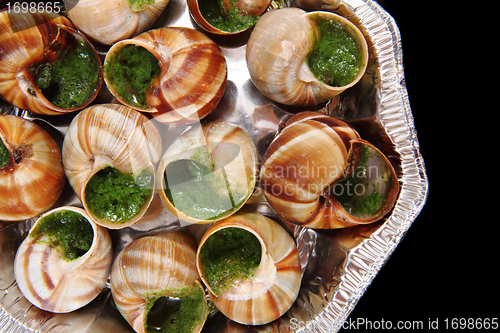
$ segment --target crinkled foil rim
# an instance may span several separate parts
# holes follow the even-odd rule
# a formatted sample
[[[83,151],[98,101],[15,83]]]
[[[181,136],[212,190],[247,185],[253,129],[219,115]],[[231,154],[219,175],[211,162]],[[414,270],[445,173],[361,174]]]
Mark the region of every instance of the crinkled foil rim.
[[[428,185],[424,162],[421,155],[407,92],[404,82],[403,55],[399,30],[394,20],[382,7],[372,0],[295,0],[291,5],[310,10],[327,10],[343,14],[352,13],[371,40],[378,61],[375,112],[373,116],[382,128],[398,157],[399,168],[398,172],[401,188],[400,195],[393,210],[384,220],[370,225],[331,231],[318,231],[297,227],[292,230],[297,241],[303,264],[304,283],[296,303],[283,317],[268,325],[252,327],[236,324],[214,313],[203,331],[218,332],[334,332],[339,330],[362,295],[375,276],[388,259],[406,233],[426,202]],[[0,253],[10,253],[10,257],[0,258],[0,295],[0,331],[7,332],[125,332],[132,331],[112,305],[110,293],[103,293],[97,301],[74,313],[55,316],[33,308],[22,296],[13,281],[13,274],[6,274],[2,267],[12,263],[16,248],[19,244],[19,235],[26,235],[32,222],[27,222],[0,228],[0,236],[4,236],[0,246]],[[326,108],[331,115],[349,120],[343,109],[335,109],[335,103],[330,103]],[[269,213],[265,207],[260,206],[253,211]],[[0,103],[0,113],[12,112],[3,110]],[[138,235],[131,233],[128,238],[132,239]],[[230,56],[233,51],[229,50],[226,55]],[[278,111],[280,118],[284,115]]]

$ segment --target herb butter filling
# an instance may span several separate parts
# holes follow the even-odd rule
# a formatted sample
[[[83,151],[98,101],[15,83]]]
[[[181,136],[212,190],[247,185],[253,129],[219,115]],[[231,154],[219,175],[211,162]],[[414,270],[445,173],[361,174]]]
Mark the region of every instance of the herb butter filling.
[[[253,26],[259,18],[259,16],[249,15],[243,14],[236,4],[236,0],[231,0],[228,9],[226,10],[223,5],[224,0],[199,0],[199,6],[200,12],[206,21],[212,26],[222,31],[229,32],[237,32],[245,30]]]
[[[203,318],[205,303],[205,296],[199,285],[195,285],[175,290],[170,290],[165,292],[171,296],[160,296],[153,294],[146,296],[145,332],[150,333],[154,332],[167,333],[173,332],[180,333],[188,333],[193,332],[194,328],[203,322]]]
[[[58,59],[53,62],[39,64],[33,71],[36,83],[44,96],[54,105],[61,108],[68,109],[80,106],[88,102],[92,97],[96,91],[99,81],[99,65],[97,57],[90,49],[86,47],[83,40],[76,40],[75,44],[58,53]]]
[[[341,24],[325,18],[313,17],[319,29],[319,38],[315,39],[313,48],[308,55],[306,60],[310,70],[317,79],[330,86],[339,87],[347,85],[354,81],[359,73],[362,61],[362,55],[359,49],[359,46],[347,29],[350,29]]]
[[[55,248],[60,251],[64,259],[69,260],[74,260],[84,255],[91,247],[93,239],[93,231],[92,227],[85,217],[77,212],[66,210],[61,210],[43,217],[41,219],[30,234],[30,236],[36,239],[38,243],[46,244],[51,247]]]
[[[200,250],[200,260],[204,276],[207,282],[216,296],[233,285],[238,280],[245,280],[252,277],[261,260],[262,252],[261,244],[255,235],[245,229],[229,227],[220,230],[211,235],[202,246]]]
[[[11,156],[10,153],[3,140],[0,137],[0,169],[4,168],[9,164]]]
[[[235,210],[243,203],[244,195],[232,192],[222,170],[213,171],[212,167],[193,159],[182,159],[169,163],[165,169],[165,193],[169,201],[180,211],[191,217],[206,220],[216,219],[227,213]]]
[[[123,223],[129,221],[139,213],[141,209],[148,201],[152,193],[152,186],[153,180],[152,176],[147,174],[141,175],[135,179],[133,175],[123,173],[113,167],[106,167],[97,172],[89,181],[85,190],[85,199],[90,211],[98,217],[114,223]]]
[[[154,79],[158,77],[161,71],[159,63],[155,56],[143,47],[131,44],[124,46],[119,50],[111,55],[104,65],[104,73],[120,98],[130,105],[143,109],[148,109],[149,107],[147,103],[146,96],[147,91],[149,90]]]

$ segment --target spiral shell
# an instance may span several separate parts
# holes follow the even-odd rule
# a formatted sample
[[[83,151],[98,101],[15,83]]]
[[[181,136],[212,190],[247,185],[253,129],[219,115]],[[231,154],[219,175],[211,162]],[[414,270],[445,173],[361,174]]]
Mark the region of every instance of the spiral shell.
[[[399,185],[394,169],[387,159],[379,150],[369,143],[360,139],[358,133],[344,122],[316,112],[303,112],[291,118],[284,129],[278,134],[269,146],[264,156],[260,174],[261,184],[265,197],[274,210],[289,222],[312,228],[329,229],[340,228],[377,221],[392,209],[399,191]]]
[[[57,14],[44,12],[40,13],[30,13],[8,14],[4,10],[0,15],[0,96],[10,103],[22,109],[28,110],[39,114],[56,115],[75,111],[86,107],[97,95],[102,83],[102,68],[100,60],[94,48],[85,38],[82,34],[73,29],[71,22],[66,18]],[[36,71],[38,65],[55,62],[60,51],[64,51],[69,46],[81,42],[89,51],[95,62],[97,70],[97,82],[94,87],[89,88],[88,94],[92,93],[86,102],[71,108],[64,108],[54,105],[42,92],[36,82]]]
[[[258,155],[257,150],[253,142],[246,132],[238,126],[223,122],[212,122],[195,127],[184,133],[166,150],[159,164],[157,175],[157,186],[160,197],[170,212],[177,216],[181,219],[193,223],[210,223],[235,213],[246,202],[253,192],[256,183],[258,168]],[[176,202],[183,199],[173,193],[171,199],[167,194],[167,183],[170,190],[177,188],[181,193],[188,192],[191,187],[201,184],[202,198],[198,194],[192,205],[189,201],[187,205],[198,210],[184,212]],[[186,178],[178,173],[180,164],[174,165],[179,162],[183,163],[189,161],[195,161],[205,167],[209,173],[197,178],[191,177]],[[206,198],[209,202],[203,207],[202,197]],[[221,207],[216,211],[214,202]],[[199,191],[192,189],[194,195]]]
[[[146,211],[153,198],[155,166],[161,155],[161,137],[155,125],[144,116],[138,112],[125,106],[113,104],[104,104],[89,107],[79,113],[72,121],[67,130],[63,144],[63,160],[64,170],[69,182],[91,217],[96,223],[111,228],[122,228],[136,222]],[[113,221],[96,215],[87,204],[86,193],[87,185],[94,175],[108,166],[115,168],[122,173],[134,175],[136,183],[141,179],[152,178],[146,186],[150,186],[151,193],[138,213],[128,221]]]
[[[217,105],[224,94],[227,78],[227,66],[223,53],[217,44],[200,32],[193,29],[172,27],[173,28],[162,28],[148,31],[132,39],[120,41],[112,46],[105,58],[105,81],[112,94],[122,103],[141,111],[152,112],[155,119],[162,123],[170,125],[181,125],[188,124],[198,121],[208,115]],[[143,108],[126,101],[118,92],[115,84],[110,77],[110,61],[124,46],[132,44],[145,48],[157,59],[161,70],[159,76],[153,80],[146,94],[147,108]]]
[[[197,267],[202,280],[209,290],[210,298],[218,309],[231,320],[248,325],[259,325],[268,323],[280,317],[291,307],[298,295],[301,283],[301,267],[297,248],[293,239],[284,228],[272,220],[259,214],[243,213],[238,213],[214,224],[205,234],[200,242],[197,253]],[[217,296],[210,284],[203,269],[203,245],[212,237],[216,237],[217,232],[227,228],[236,228],[245,230],[253,234],[261,244],[261,260],[253,275],[249,279],[237,280]]]
[[[220,35],[233,35],[238,34],[251,28],[255,24],[252,24],[270,7],[272,0],[187,0],[187,2],[190,14],[194,21],[204,30],[210,33]],[[222,22],[231,22],[230,16],[230,7],[234,6],[237,8],[231,8],[231,10],[237,10],[240,12],[236,15],[245,16],[255,16],[255,21],[251,21],[250,18],[246,23],[243,19],[243,22],[232,22],[236,26],[232,27],[230,26],[222,28],[222,26],[214,22],[209,19],[210,16],[218,16],[222,18]],[[207,13],[200,9],[201,4],[204,4],[206,8],[210,8],[211,12]]]
[[[264,95],[277,102],[294,106],[310,106],[325,102],[356,84],[363,75],[367,65],[368,57],[367,44],[362,34],[354,24],[338,15],[328,12],[306,12],[297,8],[283,8],[265,13],[257,23],[247,43],[246,58],[251,80]],[[330,86],[318,80],[311,72],[306,60],[309,53],[313,48],[314,42],[318,35],[318,27],[315,21],[317,17],[340,23],[343,27],[355,40],[359,47],[361,62],[356,78],[350,83],[340,87]]]
[[[111,239],[106,229],[95,224],[89,217],[83,209],[69,206],[63,206],[50,211],[40,216],[27,237],[18,248],[15,259],[14,270],[17,283],[22,293],[32,304],[44,310],[57,313],[64,313],[73,311],[82,307],[97,297],[104,287],[110,273],[112,258],[112,248]],[[33,237],[32,232],[44,218],[58,212],[71,211],[78,213],[84,217],[92,227],[93,233],[92,245],[84,255],[76,259],[69,261],[62,257],[61,252],[56,248],[46,244],[43,237],[38,241],[39,236]]]
[[[120,40],[130,38],[148,29],[162,13],[170,0],[156,0],[151,3],[144,4],[140,6],[133,0],[64,0],[68,10],[68,16],[75,26],[87,36],[93,40],[106,45],[111,45]]]
[[[0,151],[7,152],[8,162],[4,165],[0,165],[0,220],[7,221],[17,221],[32,218],[50,209],[57,200],[62,192],[65,180],[59,147],[51,136],[43,129],[31,121],[12,115],[0,115]]]
[[[118,309],[137,333],[145,332],[145,326],[148,322],[147,317],[151,302],[163,296],[174,297],[183,297],[179,292],[186,288],[194,290],[202,295],[199,306],[202,308],[195,322],[191,322],[193,328],[192,332],[199,332],[204,324],[208,310],[203,289],[200,285],[195,263],[196,255],[196,244],[191,237],[179,232],[167,232],[152,236],[148,236],[135,240],[120,252],[113,265],[110,279],[113,298]],[[166,318],[170,315],[163,312],[162,317]]]

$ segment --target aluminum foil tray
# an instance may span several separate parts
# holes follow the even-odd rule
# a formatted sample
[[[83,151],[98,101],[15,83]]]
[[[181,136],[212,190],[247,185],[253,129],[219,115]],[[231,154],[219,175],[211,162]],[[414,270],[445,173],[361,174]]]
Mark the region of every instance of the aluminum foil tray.
[[[370,60],[368,69],[362,80],[354,87],[325,104],[308,110],[320,110],[349,123],[360,133],[361,137],[371,142],[384,152],[396,169],[401,188],[399,197],[392,212],[380,221],[372,224],[337,230],[320,231],[287,225],[297,241],[301,257],[303,280],[299,296],[292,308],[279,319],[267,325],[251,327],[234,323],[215,310],[210,316],[202,332],[337,332],[374,277],[393,252],[425,204],[428,184],[404,81],[400,35],[394,20],[376,2],[369,0],[296,0],[282,5],[300,7],[307,10],[328,10],[349,18],[362,29],[370,47]],[[17,287],[13,272],[13,263],[16,250],[34,221],[10,223],[0,222],[0,332],[134,332],[114,306],[109,288],[105,288],[99,297],[84,308],[68,314],[55,314],[43,311],[31,305],[23,296]],[[218,107],[203,121],[222,120],[238,124],[254,139],[261,157],[282,122],[294,113],[303,110],[278,105],[262,95],[251,83],[245,61],[245,35],[235,39],[210,36],[220,45],[228,64],[228,80],[226,92]],[[200,239],[208,226],[191,225],[179,220],[165,209],[157,197],[141,222],[119,231],[110,231],[114,242],[115,254],[134,239],[163,230],[187,229]],[[32,120],[46,129],[61,144],[67,127],[74,114],[59,116],[41,116],[17,109],[0,101],[0,113],[18,115]],[[171,0],[165,12],[152,27],[173,26],[196,27],[188,14],[186,0]],[[256,212],[280,220],[260,195],[257,187],[254,197],[242,208],[247,211]],[[170,127],[157,123],[162,133],[164,150],[186,127]],[[68,183],[56,205],[81,205]],[[96,103],[111,102],[110,95],[104,90]],[[99,46],[98,51],[104,56],[108,48]]]

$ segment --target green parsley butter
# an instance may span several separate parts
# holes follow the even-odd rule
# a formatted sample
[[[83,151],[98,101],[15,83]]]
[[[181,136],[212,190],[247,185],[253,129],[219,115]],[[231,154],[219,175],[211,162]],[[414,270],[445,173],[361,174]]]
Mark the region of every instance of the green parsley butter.
[[[245,30],[253,26],[259,18],[259,16],[249,15],[245,15],[237,8],[235,0],[231,0],[228,10],[223,8],[223,0],[199,0],[199,6],[200,12],[206,21],[213,27],[226,32],[237,32]]]
[[[30,234],[30,236],[38,240],[38,242],[46,244],[59,250],[65,260],[74,260],[84,255],[91,247],[93,239],[93,231],[92,227],[85,217],[79,213],[69,210],[61,210],[42,217]]]
[[[200,250],[200,258],[203,274],[215,295],[218,295],[232,285],[236,281],[240,279],[244,280],[252,277],[261,260],[262,250],[260,242],[254,234],[244,229],[231,227],[222,229],[216,232],[209,237],[202,246]]]
[[[9,164],[11,156],[3,140],[0,137],[0,169],[1,169],[5,167]]]
[[[316,16],[314,18],[319,30],[319,37],[314,41],[314,45],[306,60],[309,68],[315,77],[322,82],[330,86],[339,87],[347,85],[354,81],[358,74],[363,60],[358,44],[348,31],[351,28],[346,27],[334,21]]]
[[[39,65],[32,69],[35,77],[36,84],[46,98],[55,106],[66,109],[77,107],[86,103],[92,98],[99,84],[99,61],[92,51],[87,48],[83,41],[77,40],[74,46],[71,46],[58,54],[58,59],[51,63],[44,63]]]
[[[113,167],[106,167],[97,172],[89,181],[86,187],[85,194],[86,203],[90,210],[98,217],[114,223],[123,223],[128,221],[138,214],[141,209],[151,196],[153,179],[151,175],[147,175],[139,176],[136,180],[132,174],[126,174]]]

